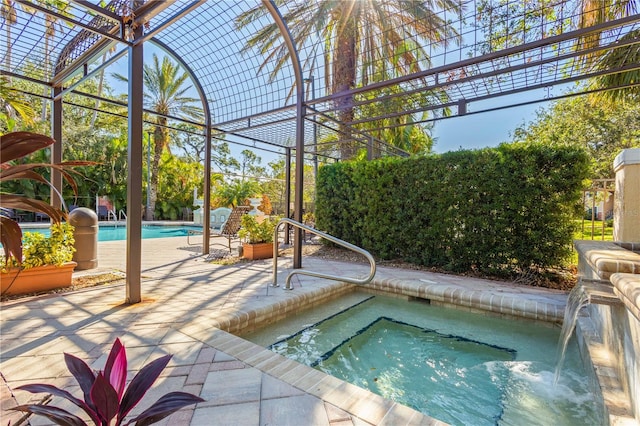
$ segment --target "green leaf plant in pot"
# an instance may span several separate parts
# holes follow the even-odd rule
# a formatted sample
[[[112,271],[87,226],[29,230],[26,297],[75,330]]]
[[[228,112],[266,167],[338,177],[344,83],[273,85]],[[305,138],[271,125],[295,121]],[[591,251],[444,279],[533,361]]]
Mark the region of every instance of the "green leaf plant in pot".
[[[242,249],[243,247],[243,257],[250,260],[264,259],[273,257],[273,235],[277,222],[273,219],[265,218],[260,222],[254,215],[246,214],[241,217],[241,227],[238,233],[239,237],[243,240]]]
[[[104,370],[95,372],[83,360],[64,352],[64,359],[69,371],[76,380],[83,394],[82,398],[77,398],[67,391],[48,384],[28,384],[19,386],[15,389],[35,393],[47,393],[66,400],[86,414],[95,426],[123,425],[132,425],[142,426],[158,422],[181,408],[204,400],[198,396],[178,391],[167,393],[148,408],[130,420],[124,420],[132,410],[142,399],[171,359],[172,355],[165,355],[149,363],[138,372],[127,386],[127,360],[125,348],[119,339],[116,339],[107,358]],[[43,416],[60,425],[88,425],[82,418],[66,409],[49,404],[26,404],[11,409]]]
[[[71,284],[71,274],[76,263],[71,262],[73,252],[73,228],[64,222],[66,213],[44,201],[24,196],[0,191],[0,239],[4,252],[0,259],[1,295],[30,293],[47,290]],[[86,161],[71,161],[59,163],[21,163],[17,161],[51,145],[56,141],[47,136],[29,132],[13,132],[0,136],[0,183],[8,181],[25,179],[43,183],[54,189],[50,181],[37,171],[43,168],[56,169],[68,183],[77,196],[77,187],[71,173],[77,173],[71,167],[93,165],[97,163]],[[52,220],[51,237],[47,238],[39,234],[26,233],[24,242],[22,231],[18,223],[10,214],[14,209],[46,214]],[[58,194],[63,204],[62,195]]]

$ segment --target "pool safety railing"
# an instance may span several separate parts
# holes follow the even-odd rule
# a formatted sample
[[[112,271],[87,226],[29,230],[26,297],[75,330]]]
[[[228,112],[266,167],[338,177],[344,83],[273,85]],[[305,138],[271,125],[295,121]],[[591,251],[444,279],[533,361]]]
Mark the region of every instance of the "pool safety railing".
[[[361,254],[366,257],[370,264],[370,271],[368,276],[362,279],[339,276],[310,271],[294,270],[287,276],[284,290],[292,290],[291,280],[294,275],[304,275],[360,285],[366,284],[372,280],[376,272],[376,264],[372,255],[366,250],[306,225],[288,218],[284,218],[279,221],[274,230],[273,261],[273,278],[272,287],[278,287],[277,276],[278,242],[278,236],[280,227],[285,223],[316,235],[355,252]]]
[[[121,209],[120,211],[119,209],[118,220],[126,220],[127,218],[125,211]]]

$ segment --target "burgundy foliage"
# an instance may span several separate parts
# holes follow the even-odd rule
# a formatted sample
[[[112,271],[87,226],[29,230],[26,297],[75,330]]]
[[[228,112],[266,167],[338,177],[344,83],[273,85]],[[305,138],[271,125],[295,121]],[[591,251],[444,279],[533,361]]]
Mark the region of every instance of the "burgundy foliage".
[[[84,411],[95,425],[103,426],[116,425],[131,425],[142,426],[154,423],[184,407],[205,400],[194,395],[183,392],[171,392],[163,396],[146,410],[134,418],[124,423],[126,416],[141,400],[171,359],[171,355],[166,355],[151,362],[141,369],[132,380],[128,387],[126,386],[127,370],[127,361],[125,348],[117,338],[109,354],[104,371],[94,372],[84,361],[70,354],[64,353],[66,365],[79,384],[83,394],[83,400],[76,398],[68,392],[51,385],[43,384],[33,384],[25,385],[15,388],[33,393],[46,392],[69,401]],[[16,407],[15,410],[41,415],[60,425],[87,425],[83,419],[63,409],[49,405],[30,404]]]

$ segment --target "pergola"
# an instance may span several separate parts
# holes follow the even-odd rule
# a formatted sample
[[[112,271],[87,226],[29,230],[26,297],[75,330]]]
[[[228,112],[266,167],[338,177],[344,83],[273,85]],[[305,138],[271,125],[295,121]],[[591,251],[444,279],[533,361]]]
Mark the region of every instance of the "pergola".
[[[2,75],[34,82],[48,88],[45,97],[52,102],[52,162],[63,160],[62,105],[70,93],[117,104],[117,100],[82,92],[82,84],[121,58],[128,57],[128,164],[143,164],[143,114],[147,112],[143,104],[143,48],[151,42],[171,55],[191,76],[205,112],[204,123],[189,123],[200,127],[207,142],[205,165],[204,212],[210,211],[211,140],[231,137],[239,143],[285,154],[289,165],[293,150],[298,166],[308,157],[338,160],[340,146],[348,142],[366,148],[369,156],[409,154],[383,140],[385,131],[465,115],[593,92],[637,87],[637,78],[622,78],[638,71],[639,15],[634,2],[623,2],[617,13],[608,13],[604,19],[589,21],[593,11],[584,11],[581,1],[553,1],[549,2],[464,0],[431,4],[435,13],[422,16],[436,35],[411,29],[429,27],[406,21],[388,21],[372,28],[356,43],[356,53],[371,62],[358,64],[356,83],[337,92],[331,86],[334,58],[342,53],[335,32],[324,33],[316,27],[302,40],[297,26],[327,5],[324,0],[165,1],[113,0],[103,7],[99,1],[70,1],[61,8],[48,1],[4,0],[0,34]],[[142,167],[129,167],[127,205],[127,302],[140,302],[142,183]],[[413,7],[426,2],[402,2],[398,0],[359,1],[371,20],[375,13]],[[249,46],[248,41],[268,25],[278,27],[280,42],[269,50]],[[302,221],[303,167],[295,167],[294,220]],[[552,86],[583,82],[570,94],[553,95]],[[294,268],[301,267],[301,234],[295,233]],[[204,253],[209,253],[209,213],[204,215]],[[255,19],[241,26],[237,16],[256,7]],[[404,36],[390,49],[379,42],[396,33]],[[584,82],[615,76],[606,88]],[[408,58],[416,60],[409,66],[380,65],[381,61],[395,65]],[[295,15],[302,4],[309,6],[308,16]],[[54,174],[54,186],[62,188],[62,176]],[[353,111],[350,121],[343,120],[345,107]],[[602,61],[606,55],[619,57],[618,61]],[[512,96],[527,93],[527,102]],[[386,27],[402,22],[403,29]],[[105,62],[99,59],[108,51],[110,56]]]

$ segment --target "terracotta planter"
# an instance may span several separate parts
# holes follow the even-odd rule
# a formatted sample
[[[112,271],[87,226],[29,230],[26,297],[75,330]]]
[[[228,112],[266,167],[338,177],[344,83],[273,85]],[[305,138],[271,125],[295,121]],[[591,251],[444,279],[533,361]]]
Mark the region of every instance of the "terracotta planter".
[[[255,244],[243,243],[243,257],[250,260],[254,260],[272,258],[273,256],[273,243],[261,243]]]
[[[5,273],[0,273],[1,293],[3,296],[8,295],[15,295],[40,292],[46,291],[71,285],[73,271],[77,264],[76,262],[67,262],[61,266],[48,265],[22,270],[14,268]]]

